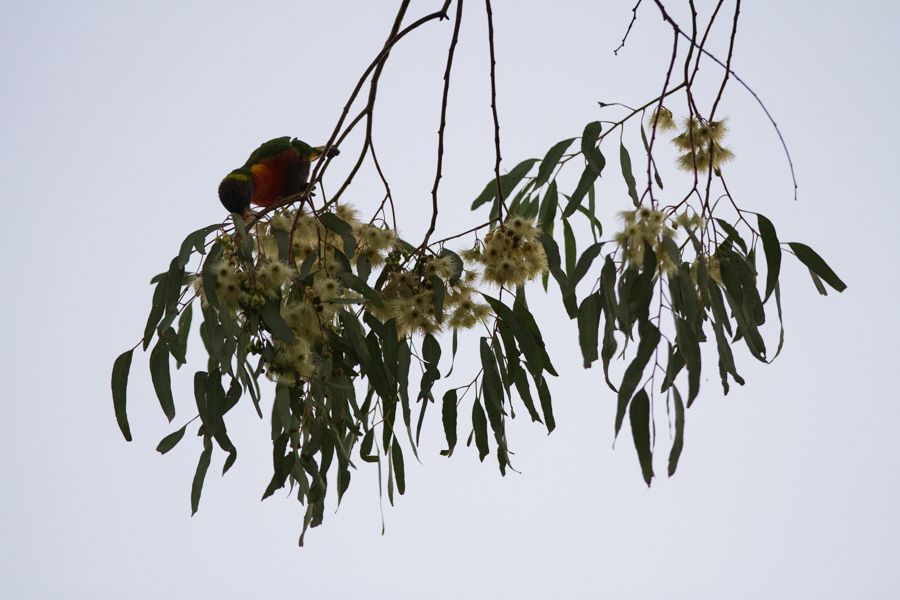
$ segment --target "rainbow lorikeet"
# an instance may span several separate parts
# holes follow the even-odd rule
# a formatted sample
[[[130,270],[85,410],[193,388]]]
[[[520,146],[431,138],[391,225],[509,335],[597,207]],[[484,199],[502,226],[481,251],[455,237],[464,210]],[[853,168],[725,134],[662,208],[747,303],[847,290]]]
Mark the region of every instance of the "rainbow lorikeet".
[[[230,172],[221,182],[218,189],[219,198],[224,207],[231,212],[247,215],[251,204],[266,207],[274,205],[284,198],[301,192],[306,188],[309,175],[311,162],[317,159],[324,152],[324,147],[312,147],[298,139],[285,136],[267,141],[254,151],[243,166]],[[338,154],[337,148],[333,148],[329,153],[330,157]]]

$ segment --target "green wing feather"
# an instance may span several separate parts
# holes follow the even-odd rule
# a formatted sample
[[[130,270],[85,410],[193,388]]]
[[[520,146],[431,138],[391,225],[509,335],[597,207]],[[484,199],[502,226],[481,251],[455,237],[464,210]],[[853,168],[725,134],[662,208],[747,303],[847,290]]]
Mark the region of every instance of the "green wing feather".
[[[291,139],[288,135],[283,137],[275,138],[264,143],[257,148],[250,156],[244,166],[244,168],[248,168],[267,158],[280,154],[292,148]]]

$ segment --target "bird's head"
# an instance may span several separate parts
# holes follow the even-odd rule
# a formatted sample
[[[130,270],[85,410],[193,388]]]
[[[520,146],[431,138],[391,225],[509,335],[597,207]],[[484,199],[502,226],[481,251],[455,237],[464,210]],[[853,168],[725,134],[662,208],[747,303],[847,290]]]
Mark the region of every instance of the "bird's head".
[[[251,203],[253,191],[253,178],[250,169],[241,168],[230,172],[222,181],[219,186],[218,191],[219,198],[224,207],[231,212],[243,215],[249,208]]]
[[[302,156],[310,161],[316,160],[325,153],[325,147],[323,146],[313,147],[298,139],[294,138],[292,141],[292,145],[300,154]],[[327,153],[328,158],[336,156],[340,153],[337,147],[331,147]]]

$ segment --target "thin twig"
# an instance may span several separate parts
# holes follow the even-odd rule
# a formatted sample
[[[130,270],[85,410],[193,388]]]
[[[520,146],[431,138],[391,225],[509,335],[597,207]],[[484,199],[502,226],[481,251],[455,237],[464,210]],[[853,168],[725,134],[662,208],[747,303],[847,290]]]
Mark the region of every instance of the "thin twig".
[[[495,66],[496,64],[494,46],[493,14],[490,0],[485,0],[488,28],[488,35],[490,59],[491,104],[494,126],[495,150],[495,178],[497,190],[499,222],[503,223],[503,217],[504,199],[499,170],[501,161],[500,132],[499,120],[496,105],[496,81]]]
[[[460,30],[463,6],[463,0],[457,0],[455,22],[447,57],[446,67],[443,78],[444,82],[441,105],[440,122],[438,133],[438,142],[436,168],[434,183],[431,191],[432,199],[432,215],[429,227],[424,237],[421,247],[427,247],[429,238],[435,230],[438,213],[438,191],[442,174],[444,146],[444,138],[450,81],[453,60]]]

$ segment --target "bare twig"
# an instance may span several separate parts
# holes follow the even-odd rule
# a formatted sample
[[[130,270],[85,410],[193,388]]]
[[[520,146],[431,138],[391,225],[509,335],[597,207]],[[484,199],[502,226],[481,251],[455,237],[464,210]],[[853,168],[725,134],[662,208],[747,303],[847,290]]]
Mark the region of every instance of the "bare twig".
[[[495,66],[496,64],[494,46],[493,14],[490,0],[485,0],[488,28],[488,36],[490,56],[491,105],[494,125],[495,151],[495,178],[497,190],[498,208],[499,221],[503,223],[503,209],[505,205],[499,169],[501,160],[500,135],[500,131],[499,120],[496,105],[496,85]]]
[[[438,133],[437,164],[433,187],[431,191],[432,199],[432,215],[429,227],[423,239],[421,247],[427,247],[429,238],[435,230],[438,213],[438,190],[442,174],[444,146],[444,138],[450,81],[453,59],[461,24],[463,5],[463,0],[457,0],[455,22],[447,57],[446,67],[443,78],[444,82],[441,105],[440,122]]]

